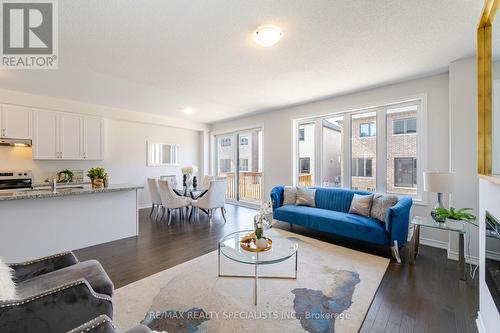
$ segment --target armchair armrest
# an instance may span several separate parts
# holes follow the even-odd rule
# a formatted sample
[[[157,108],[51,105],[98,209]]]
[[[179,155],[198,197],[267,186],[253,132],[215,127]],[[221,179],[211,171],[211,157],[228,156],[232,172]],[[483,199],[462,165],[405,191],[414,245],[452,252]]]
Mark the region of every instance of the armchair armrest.
[[[395,240],[397,241],[399,246],[404,245],[407,241],[409,226],[410,211],[412,206],[413,200],[409,197],[401,197],[396,205],[388,209],[386,213],[386,229],[389,234],[390,238],[391,246]]]
[[[63,268],[73,265],[79,262],[79,261],[72,251],[62,253],[26,262],[9,264],[9,265],[14,271],[14,278],[15,282],[19,282]]]
[[[29,332],[48,332],[52,333],[61,332],[66,332],[102,314],[112,317],[113,311],[112,301],[109,296],[95,293],[89,284],[85,279],[80,279],[73,282],[18,300],[4,301],[0,301],[0,332],[12,332],[16,331]]]
[[[270,193],[272,204],[272,206],[273,210],[278,208],[282,206],[283,204],[283,200],[284,186],[275,186],[271,191],[271,195]]]

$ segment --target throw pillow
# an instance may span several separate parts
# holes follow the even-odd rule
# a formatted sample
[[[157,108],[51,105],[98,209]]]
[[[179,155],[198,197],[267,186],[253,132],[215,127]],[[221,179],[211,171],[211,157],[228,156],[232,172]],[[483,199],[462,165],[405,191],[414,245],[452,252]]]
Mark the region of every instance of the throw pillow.
[[[365,195],[354,194],[349,211],[349,213],[365,216],[369,217],[374,195],[373,194]]]
[[[304,187],[297,187],[297,192],[296,205],[315,207],[315,194],[316,190]]]
[[[379,220],[385,223],[386,221],[386,215],[387,209],[395,205],[398,201],[398,197],[393,195],[389,195],[375,194],[373,199],[373,203],[371,209],[370,216]]]
[[[284,196],[283,205],[294,205],[296,204],[297,192],[297,188],[293,186],[285,186],[284,189]]]
[[[16,293],[15,284],[12,278],[13,270],[3,262],[0,257],[0,300],[11,300],[16,298]]]

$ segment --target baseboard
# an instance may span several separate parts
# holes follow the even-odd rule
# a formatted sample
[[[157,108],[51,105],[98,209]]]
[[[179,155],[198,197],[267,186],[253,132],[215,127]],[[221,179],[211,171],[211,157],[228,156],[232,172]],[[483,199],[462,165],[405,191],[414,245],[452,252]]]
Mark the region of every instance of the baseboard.
[[[420,244],[429,246],[433,247],[447,250],[448,248],[448,242],[445,242],[427,238],[420,237]]]
[[[478,316],[476,320],[476,324],[478,331],[478,333],[486,333],[486,330],[483,323],[482,317],[480,312],[478,312]]]
[[[478,257],[470,256],[466,256],[465,258],[466,262],[474,265],[478,265],[479,263],[479,259]],[[458,261],[459,259],[459,257],[458,252],[450,250],[448,250],[448,259]]]
[[[139,209],[144,209],[148,208],[151,209],[151,203],[139,203],[138,208]]]

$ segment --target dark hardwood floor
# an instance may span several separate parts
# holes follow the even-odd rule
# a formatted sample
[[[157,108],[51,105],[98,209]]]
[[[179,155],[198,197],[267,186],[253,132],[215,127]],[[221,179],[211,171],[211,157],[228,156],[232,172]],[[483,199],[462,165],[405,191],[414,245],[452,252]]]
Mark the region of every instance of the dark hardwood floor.
[[[478,308],[478,276],[465,282],[459,280],[457,262],[448,260],[444,250],[422,246],[415,266],[408,265],[406,248],[402,248],[403,265],[391,261],[368,312],[360,332],[477,332],[475,324]],[[140,210],[140,236],[108,243],[75,251],[80,260],[95,259],[100,261],[117,288],[210,252],[217,248],[218,240],[227,233],[252,227],[255,210],[231,205],[226,205],[228,221],[225,225],[219,212],[210,226],[205,216],[192,223],[180,222],[176,215],[170,226],[163,222],[157,222],[149,218],[149,209]],[[389,251],[384,248],[368,246],[296,226],[293,232],[373,254],[390,257]],[[275,226],[290,231],[290,226],[285,223],[279,223]]]

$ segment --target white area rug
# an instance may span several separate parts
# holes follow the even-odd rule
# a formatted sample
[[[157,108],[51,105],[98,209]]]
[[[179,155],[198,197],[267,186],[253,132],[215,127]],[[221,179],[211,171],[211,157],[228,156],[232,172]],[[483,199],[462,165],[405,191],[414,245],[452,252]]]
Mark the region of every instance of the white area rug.
[[[351,250],[274,228],[272,233],[296,239],[299,243],[297,280],[270,279],[259,279],[259,304],[254,307],[254,279],[217,277],[217,251],[202,256],[118,289],[114,296],[114,321],[122,331],[127,330],[142,321],[153,329],[175,332],[357,332],[361,325],[390,260],[389,259]],[[260,273],[264,275],[293,275],[295,262],[293,257],[284,262],[274,265],[262,266]],[[222,273],[253,274],[253,266],[233,262],[222,256]]]

